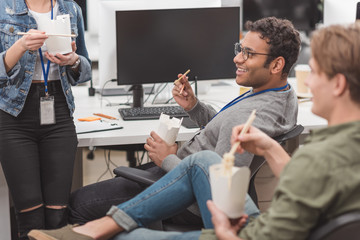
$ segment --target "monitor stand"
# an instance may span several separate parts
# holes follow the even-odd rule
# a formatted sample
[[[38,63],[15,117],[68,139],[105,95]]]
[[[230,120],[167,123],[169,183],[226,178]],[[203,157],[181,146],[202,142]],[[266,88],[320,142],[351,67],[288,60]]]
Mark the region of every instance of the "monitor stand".
[[[140,84],[136,85],[132,85],[129,90],[130,91],[132,91],[133,97],[133,102],[132,106],[133,108],[138,107],[143,107],[144,97],[144,90],[142,85]]]

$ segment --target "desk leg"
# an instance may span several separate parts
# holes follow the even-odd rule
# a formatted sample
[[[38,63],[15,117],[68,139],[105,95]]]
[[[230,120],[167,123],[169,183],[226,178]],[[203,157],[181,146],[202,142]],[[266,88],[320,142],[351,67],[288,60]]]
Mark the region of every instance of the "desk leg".
[[[1,165],[0,166],[0,227],[1,239],[11,239],[11,229],[10,224],[11,226],[10,217],[10,210],[9,193],[6,181],[3,172]]]
[[[83,148],[77,148],[77,150],[74,164],[73,179],[71,192],[72,191],[76,190],[83,186],[83,156],[82,151],[83,153]]]
[[[128,150],[126,151],[127,159],[128,163],[129,161],[129,167],[136,167],[137,163],[135,155],[135,151],[133,150]]]

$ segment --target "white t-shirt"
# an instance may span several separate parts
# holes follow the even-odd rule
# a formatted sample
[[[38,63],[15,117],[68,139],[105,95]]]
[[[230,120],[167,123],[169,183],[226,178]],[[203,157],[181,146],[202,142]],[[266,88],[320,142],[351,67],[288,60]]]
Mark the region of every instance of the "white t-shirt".
[[[41,62],[39,52],[37,52],[37,56],[36,60],[35,69],[33,76],[33,80],[44,80],[44,79]],[[59,80],[60,78],[58,65],[54,63],[52,63],[51,62],[48,76],[48,80]],[[51,19],[51,11],[50,11],[46,13],[41,13],[35,12],[29,9],[29,11],[36,21],[38,23],[39,19],[48,18],[46,19]],[[59,7],[57,1],[53,7],[53,19],[55,19],[59,12],[58,11]],[[44,54],[43,54],[44,66],[45,66],[45,71],[47,68],[47,61],[48,61]],[[47,50],[45,43],[41,48],[42,52],[43,53]]]

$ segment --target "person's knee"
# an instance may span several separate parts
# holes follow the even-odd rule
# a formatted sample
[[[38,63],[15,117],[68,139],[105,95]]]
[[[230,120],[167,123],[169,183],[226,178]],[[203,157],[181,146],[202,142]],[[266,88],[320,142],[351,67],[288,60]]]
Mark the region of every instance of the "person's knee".
[[[183,160],[187,160],[190,167],[197,165],[204,169],[208,170],[211,165],[216,164],[221,162],[221,157],[216,153],[212,151],[208,150],[204,150],[193,154]]]
[[[20,209],[19,212],[22,213],[29,212],[37,209],[43,207],[43,204],[38,204],[38,205],[31,207],[23,209]]]
[[[69,200],[69,205],[68,207],[69,211],[68,220],[70,224],[84,224],[89,221],[92,220],[89,216],[88,210],[92,208],[87,206],[90,205],[88,201],[96,201],[92,195],[89,195],[87,190],[85,188],[87,187],[83,187],[71,193]]]
[[[135,182],[126,179],[121,177],[115,178],[92,184],[86,186],[79,189],[75,191],[70,195],[69,206],[70,213],[69,214],[69,222],[73,224],[83,224],[87,222],[104,216],[111,206],[117,205],[130,199],[140,193],[144,188]]]

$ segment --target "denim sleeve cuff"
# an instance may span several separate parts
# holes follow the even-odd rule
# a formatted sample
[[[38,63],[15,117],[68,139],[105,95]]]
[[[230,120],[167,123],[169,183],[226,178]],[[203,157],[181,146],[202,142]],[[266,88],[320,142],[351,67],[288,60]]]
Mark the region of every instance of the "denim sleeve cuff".
[[[91,66],[88,59],[83,56],[79,55],[78,55],[80,59],[79,71],[78,73],[74,73],[71,69],[70,65],[66,67],[66,71],[68,78],[69,83],[74,86],[78,84],[78,83],[82,83],[90,80],[92,76],[91,75]]]
[[[8,72],[6,72],[5,64],[4,60],[6,52],[2,52],[1,54],[0,52],[0,80],[7,80],[15,78],[19,73],[21,67],[19,62],[17,62],[13,68]]]
[[[161,168],[167,172],[168,172],[174,168],[179,164],[181,160],[174,154],[170,154],[172,155],[168,155],[164,160],[162,164]]]
[[[112,206],[108,212],[107,211],[106,215],[112,217],[115,222],[121,227],[127,231],[130,231],[138,227],[138,224],[127,214],[126,213],[115,206]]]

